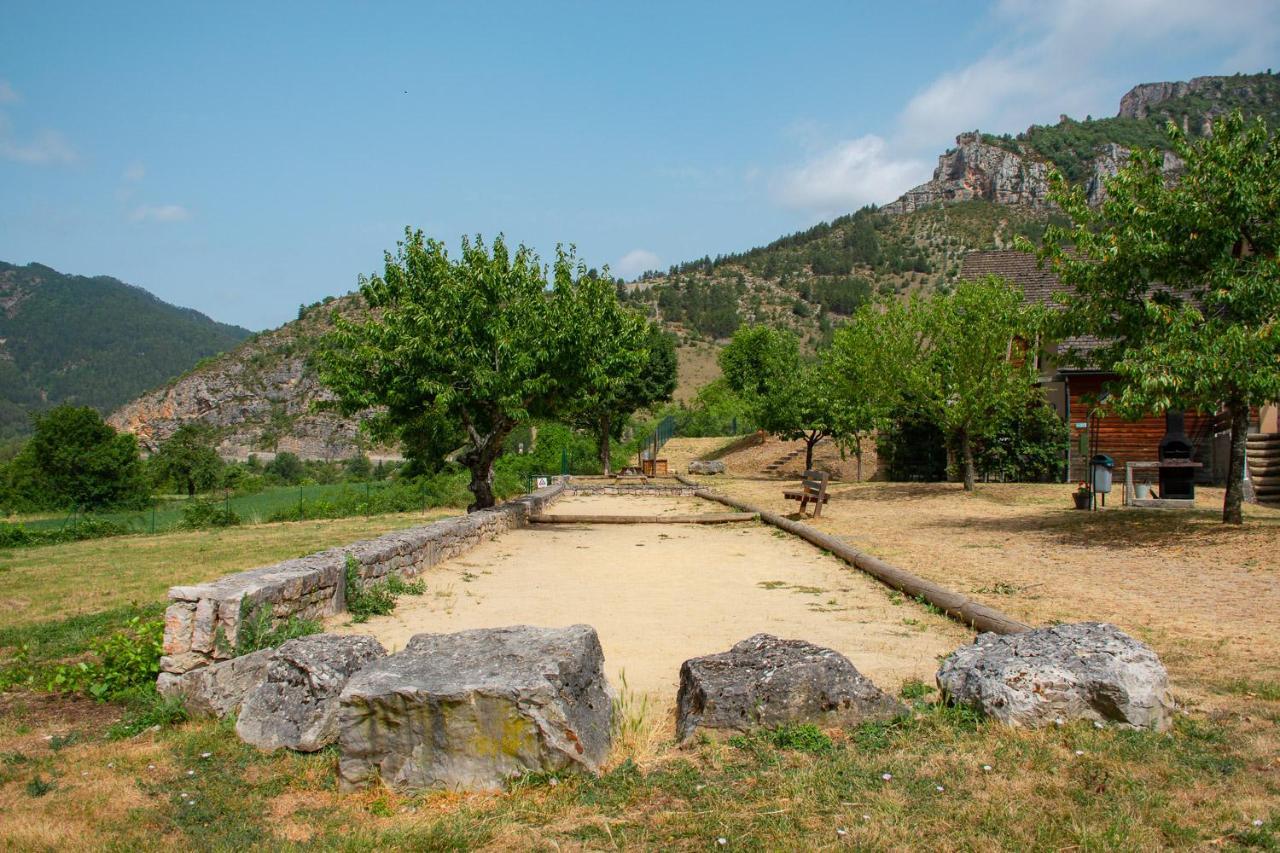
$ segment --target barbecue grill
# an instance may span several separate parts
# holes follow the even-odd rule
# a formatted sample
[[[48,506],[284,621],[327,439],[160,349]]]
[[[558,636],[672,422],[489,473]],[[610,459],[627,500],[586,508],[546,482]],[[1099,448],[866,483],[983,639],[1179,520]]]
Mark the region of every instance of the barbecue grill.
[[[1196,469],[1203,467],[1201,463],[1192,461],[1194,446],[1185,434],[1185,417],[1182,411],[1168,410],[1166,414],[1166,431],[1158,446],[1159,474],[1159,498],[1165,499],[1195,500],[1194,478]]]

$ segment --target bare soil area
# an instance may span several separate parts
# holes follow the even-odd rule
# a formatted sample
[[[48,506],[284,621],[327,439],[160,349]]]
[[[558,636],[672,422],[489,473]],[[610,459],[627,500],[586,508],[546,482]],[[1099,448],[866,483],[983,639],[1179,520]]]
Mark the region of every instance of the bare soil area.
[[[798,479],[803,475],[805,468],[804,441],[787,441],[768,435],[763,443],[736,451],[722,457],[730,477],[749,478]],[[851,452],[842,455],[836,444],[828,438],[815,445],[813,464],[815,469],[828,472],[833,479],[856,482],[859,474],[857,459]],[[879,472],[875,440],[866,438],[862,443],[861,481],[874,480]],[[788,456],[793,451],[799,452],[774,473],[765,473],[765,467]]]
[[[969,634],[951,621],[895,594],[838,560],[790,536],[755,523],[706,526],[653,524],[537,527],[508,533],[424,574],[426,595],[403,597],[394,613],[357,626],[335,616],[331,630],[375,635],[389,650],[401,649],[414,634],[519,624],[554,626],[585,623],[597,628],[604,649],[607,675],[616,687],[624,678],[629,689],[667,702],[674,700],[681,662],[691,657],[718,652],[759,631],[839,649],[882,688],[895,691],[908,679],[932,680],[938,659],[966,641]],[[720,511],[722,507],[697,498],[578,496],[556,502],[554,512],[575,513],[658,514]]]

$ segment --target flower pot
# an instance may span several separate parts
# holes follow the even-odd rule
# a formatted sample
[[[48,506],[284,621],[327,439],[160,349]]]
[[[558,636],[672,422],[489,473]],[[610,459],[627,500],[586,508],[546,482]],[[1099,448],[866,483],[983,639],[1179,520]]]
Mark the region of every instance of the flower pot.
[[[1091,493],[1085,492],[1074,492],[1073,496],[1075,508],[1079,510],[1086,510],[1091,508]]]

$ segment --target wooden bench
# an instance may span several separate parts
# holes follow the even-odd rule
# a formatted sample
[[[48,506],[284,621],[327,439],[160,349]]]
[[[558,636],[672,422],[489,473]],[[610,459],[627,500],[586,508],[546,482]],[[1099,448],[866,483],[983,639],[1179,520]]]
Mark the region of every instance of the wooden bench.
[[[830,499],[827,490],[829,473],[821,471],[811,470],[805,472],[800,490],[788,490],[783,493],[785,499],[800,501],[800,511],[803,515],[810,502],[814,503],[813,517],[820,517],[822,505]]]

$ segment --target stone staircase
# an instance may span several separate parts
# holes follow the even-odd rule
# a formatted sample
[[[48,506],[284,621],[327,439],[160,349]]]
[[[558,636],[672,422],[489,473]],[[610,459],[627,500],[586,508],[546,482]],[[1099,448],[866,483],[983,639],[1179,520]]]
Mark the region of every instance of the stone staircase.
[[[765,466],[763,470],[767,474],[772,475],[776,474],[783,468],[798,457],[804,456],[805,452],[805,448],[803,445],[799,447],[788,452],[788,453]],[[822,443],[821,440],[815,446],[815,450]]]
[[[1247,457],[1249,473],[1258,503],[1270,506],[1280,506],[1280,433],[1251,434],[1247,438]]]

